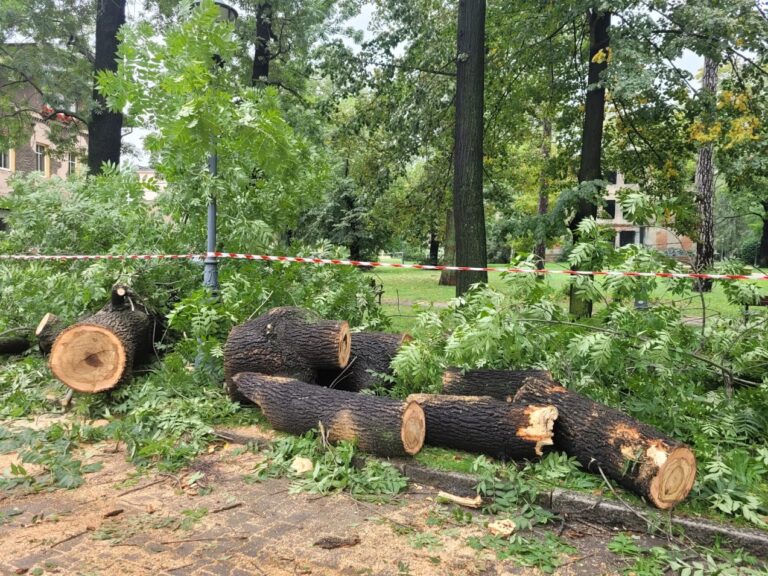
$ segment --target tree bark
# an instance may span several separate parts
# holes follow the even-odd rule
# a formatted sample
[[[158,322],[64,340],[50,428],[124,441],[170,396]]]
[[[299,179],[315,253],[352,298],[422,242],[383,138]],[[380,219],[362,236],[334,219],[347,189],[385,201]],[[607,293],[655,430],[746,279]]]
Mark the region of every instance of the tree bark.
[[[35,334],[38,340],[38,346],[41,353],[45,355],[49,354],[55,340],[59,334],[65,327],[61,320],[52,313],[46,313],[35,330]]]
[[[537,405],[513,404],[482,396],[460,396],[412,394],[406,400],[418,403],[424,411],[426,422],[426,444],[471,452],[480,453],[504,460],[531,459],[541,455],[543,447],[553,444],[553,426],[558,414],[557,409],[548,405]]]
[[[456,98],[453,202],[455,226],[456,266],[487,267],[486,235],[483,196],[483,167],[485,26],[486,0],[460,0],[458,13]],[[456,295],[461,297],[473,283],[487,282],[487,272],[457,272]]]
[[[144,309],[131,301],[115,305],[115,293],[121,287],[114,287],[112,301],[96,314],[61,331],[51,347],[49,363],[55,377],[76,391],[94,393],[112,389],[130,380],[134,364],[146,356],[153,348],[153,334],[154,318]]]
[[[549,161],[551,156],[552,138],[552,124],[549,118],[545,118],[542,123],[542,142],[541,146],[542,168],[539,180],[538,215],[541,218],[547,214],[549,206],[548,190],[549,186],[549,181],[547,173]],[[536,266],[538,270],[543,270],[545,266],[546,256],[546,238],[540,238],[533,250],[536,257]]]
[[[706,143],[699,150],[695,177],[696,199],[699,219],[698,236],[696,246],[696,256],[693,269],[698,273],[706,272],[714,265],[714,147],[713,143]],[[702,84],[702,97],[706,99],[709,119],[714,119],[716,108],[716,95],[718,79],[718,62],[710,57],[705,57],[704,64],[704,74]],[[712,288],[712,280],[698,279],[694,281],[694,290],[702,292],[710,292]]]
[[[439,248],[439,242],[437,239],[437,233],[435,230],[431,230],[429,240],[429,256],[428,263],[434,266],[438,264]]]
[[[565,389],[554,382],[530,381],[517,392],[513,401],[531,404],[551,404],[558,409],[559,415],[554,428],[554,446],[579,460],[586,470],[597,473],[601,470],[609,478],[644,498],[660,509],[669,509],[686,498],[694,483],[696,472],[695,456],[689,447],[664,435],[655,428],[639,422],[612,408],[595,402],[584,396]]]
[[[449,368],[444,372],[442,380],[443,386],[442,393],[449,395],[488,396],[501,401],[511,402],[518,390],[529,380],[541,380],[547,382],[552,382],[551,376],[548,371],[530,370],[489,370],[479,369],[463,371],[458,368]]]
[[[343,440],[356,442],[361,450],[383,456],[399,456],[418,453],[423,446],[425,434],[425,423],[423,410],[416,403],[399,401],[390,398],[359,394],[315,386],[294,379],[244,372],[234,376],[233,381],[240,394],[258,405],[269,422],[275,429],[299,435],[321,426],[321,431],[332,442]]]
[[[351,343],[350,358],[346,367],[342,369],[320,371],[316,377],[319,384],[343,390],[358,392],[362,390],[371,389],[378,385],[387,388],[392,387],[387,383],[372,373],[391,375],[390,363],[403,344],[411,340],[411,336],[407,334],[398,334],[367,332],[351,333]]]
[[[233,384],[233,377],[240,372],[256,372],[269,375],[289,377],[312,383],[317,382],[317,371],[321,369],[338,369],[346,367],[350,356],[350,334],[347,322],[322,320],[307,310],[293,307],[272,308],[268,313],[233,328],[228,337],[224,350],[225,386],[231,397],[236,400],[243,400]]]
[[[93,95],[96,106],[92,114],[89,124],[88,163],[91,174],[101,173],[103,163],[108,162],[116,165],[120,164],[120,155],[123,119],[122,114],[109,111],[104,98],[97,90],[94,83]],[[118,30],[125,22],[126,0],[98,0],[96,20],[95,73],[104,70],[117,71]]]
[[[603,128],[605,112],[605,86],[601,82],[601,75],[607,68],[610,41],[609,32],[611,13],[592,8],[587,15],[590,34],[588,77],[585,105],[584,121],[582,135],[580,165],[578,175],[579,183],[602,179],[602,167],[601,163]],[[570,293],[570,312],[575,318],[588,317],[592,315],[592,302],[578,295],[572,286]],[[597,217],[597,205],[586,200],[580,200],[576,208],[576,214],[568,225],[574,236],[580,222],[586,217]],[[602,51],[605,57],[595,62],[595,56]]]
[[[762,227],[761,238],[758,250],[757,265],[761,268],[768,267],[768,216],[762,219]],[[768,214],[768,202],[763,202],[763,208],[765,213]]]
[[[255,47],[251,81],[252,86],[258,87],[265,86],[268,82],[270,63],[272,57],[269,43],[273,37],[272,24],[272,7],[270,2],[265,2],[257,4],[256,13],[256,36],[254,42]]]
[[[444,248],[444,254],[443,265],[454,266],[456,261],[455,227],[453,214],[453,210],[449,208],[446,213],[446,226]],[[442,270],[439,280],[439,285],[452,286],[456,286],[456,272],[452,270]]]
[[[7,336],[3,337],[0,337],[0,355],[5,354],[19,354],[25,351],[31,347],[30,341],[27,338],[18,336]]]

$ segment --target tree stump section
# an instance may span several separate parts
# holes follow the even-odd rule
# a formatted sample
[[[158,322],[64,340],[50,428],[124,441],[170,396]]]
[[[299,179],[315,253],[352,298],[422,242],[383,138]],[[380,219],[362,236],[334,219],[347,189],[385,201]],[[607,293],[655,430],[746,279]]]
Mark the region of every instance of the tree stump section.
[[[6,337],[0,337],[0,354],[19,354],[25,351],[32,346],[27,338],[19,336],[8,336]]]
[[[558,416],[557,409],[549,405],[510,404],[489,397],[412,394],[406,400],[418,403],[424,411],[426,422],[426,444],[488,455],[497,458],[507,460],[531,459],[541,455],[543,447],[553,444],[553,426]]]
[[[275,429],[300,435],[321,425],[330,442],[345,440],[356,442],[359,448],[367,452],[383,456],[399,456],[416,454],[422,449],[425,436],[425,419],[423,409],[416,403],[320,387],[290,378],[243,372],[233,376],[233,382],[241,394],[259,406],[269,422]]]
[[[294,307],[276,308],[261,316],[233,328],[229,335],[224,349],[225,385],[231,398],[242,401],[246,399],[238,393],[233,381],[235,375],[242,372],[250,372],[294,378],[303,382],[316,383],[317,371],[323,369],[340,369],[347,365],[350,355],[350,334],[347,322],[322,320],[309,311]]]
[[[49,354],[55,340],[59,334],[65,327],[63,323],[58,317],[51,313],[46,313],[38,325],[35,331],[35,335],[38,341],[38,346],[41,353],[45,355]]]
[[[463,371],[459,368],[447,368],[442,377],[443,387],[442,393],[449,395],[488,396],[496,399],[511,402],[516,392],[525,384],[528,379],[551,381],[551,376],[548,371],[532,370],[500,370],[474,369]]]
[[[387,388],[388,384],[375,376],[374,373],[391,375],[390,364],[402,345],[412,339],[411,335],[371,332],[351,333],[351,343],[350,360],[345,368],[338,370],[324,370],[319,372],[317,378],[319,384],[342,390],[357,392],[372,388],[378,384]]]
[[[139,309],[131,299],[129,290],[121,285],[113,288],[111,301],[101,310],[92,316],[61,331],[51,347],[49,363],[54,376],[71,388],[80,392],[96,393],[111,389],[130,380],[134,363],[152,350],[153,340],[153,319],[144,308]]]
[[[686,498],[694,483],[696,472],[695,456],[689,447],[664,435],[655,428],[637,421],[617,410],[593,401],[582,395],[568,390],[552,382],[530,381],[515,395],[514,402],[551,404],[557,408],[560,415],[554,426],[555,447],[578,459],[586,470],[597,473],[601,470],[607,476],[661,509],[669,509]]]

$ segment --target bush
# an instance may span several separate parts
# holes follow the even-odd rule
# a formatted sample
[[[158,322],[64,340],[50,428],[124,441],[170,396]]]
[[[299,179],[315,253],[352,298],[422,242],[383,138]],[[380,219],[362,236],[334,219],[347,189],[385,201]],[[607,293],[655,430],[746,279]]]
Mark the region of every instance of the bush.
[[[759,252],[760,240],[759,238],[753,238],[743,241],[739,247],[737,253],[737,257],[744,263],[748,265],[754,265],[757,260]]]

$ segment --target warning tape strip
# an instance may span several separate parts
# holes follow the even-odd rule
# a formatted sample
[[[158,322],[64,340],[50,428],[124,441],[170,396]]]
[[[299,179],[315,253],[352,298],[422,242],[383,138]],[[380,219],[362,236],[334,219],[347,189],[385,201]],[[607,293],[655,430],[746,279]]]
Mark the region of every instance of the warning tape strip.
[[[389,263],[383,262],[336,259],[249,254],[226,252],[210,252],[199,254],[169,254],[119,255],[18,255],[0,254],[0,260],[43,261],[71,261],[108,260],[121,261],[152,260],[192,260],[199,261],[209,257],[229,259],[301,263],[321,265],[343,265],[359,267],[412,269],[438,271],[446,270],[453,271],[496,272],[543,275],[596,276],[621,277],[652,277],[682,279],[743,280],[768,280],[768,274],[721,274],[621,271],[617,270],[601,271],[588,271],[564,269],[540,269],[511,267],[503,268]]]

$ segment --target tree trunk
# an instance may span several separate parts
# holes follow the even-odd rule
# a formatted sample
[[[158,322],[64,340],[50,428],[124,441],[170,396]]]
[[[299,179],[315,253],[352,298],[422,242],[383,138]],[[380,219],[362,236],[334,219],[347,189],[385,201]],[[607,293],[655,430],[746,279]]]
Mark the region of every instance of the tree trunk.
[[[542,164],[542,168],[539,180],[538,215],[542,219],[547,214],[549,201],[548,194],[549,182],[547,173],[549,161],[551,156],[552,136],[552,124],[549,118],[544,118],[542,125],[542,143],[541,148]],[[536,266],[538,270],[543,270],[545,266],[546,252],[546,237],[539,238],[534,250],[534,254],[536,257]]]
[[[254,41],[255,47],[251,82],[253,86],[258,87],[265,86],[268,82],[271,53],[269,44],[273,36],[271,20],[272,20],[272,7],[270,2],[257,4],[256,13],[256,37]]]
[[[488,397],[476,396],[456,396],[421,394],[412,394],[406,400],[418,403],[424,411],[426,422],[426,444],[471,452],[480,453],[504,460],[531,459],[541,455],[543,446],[553,445],[553,426],[558,414],[557,409],[548,405],[537,405],[511,404]]]
[[[485,20],[486,0],[460,0],[458,13],[456,94],[453,203],[455,228],[456,266],[487,267],[486,236],[483,197],[484,68],[485,60]],[[487,282],[487,272],[457,272],[456,296],[464,294],[473,283]]]
[[[373,373],[391,375],[390,363],[397,354],[401,346],[412,339],[409,334],[397,334],[370,332],[351,333],[351,345],[350,358],[346,367],[342,369],[320,371],[316,377],[319,384],[343,390],[358,392],[362,390],[371,389],[379,385],[387,388],[391,387],[389,383],[382,380]]]
[[[225,386],[231,397],[236,400],[242,400],[233,384],[233,377],[240,372],[256,372],[264,374],[289,377],[312,383],[317,382],[317,371],[321,369],[340,369],[347,365],[350,355],[350,334],[347,322],[322,320],[307,310],[293,307],[280,307],[245,323],[234,327],[229,334],[224,350]]]
[[[455,235],[455,226],[453,214],[453,210],[449,208],[446,213],[446,226],[444,248],[444,253],[443,264],[450,266],[455,265],[456,252]],[[442,270],[439,280],[439,285],[452,286],[456,286],[456,272],[452,270]]]
[[[365,394],[359,394],[311,385],[294,379],[244,372],[235,376],[233,380],[240,394],[258,405],[269,422],[275,429],[299,435],[321,426],[321,431],[332,442],[343,440],[353,441],[364,451],[383,456],[399,456],[418,453],[423,446],[425,434],[425,424],[424,413],[418,404]]]
[[[439,250],[439,242],[437,239],[437,232],[434,230],[430,231],[429,248],[429,256],[428,263],[434,266],[438,264]]]
[[[694,269],[698,274],[710,270],[714,263],[714,147],[712,143],[706,143],[699,150],[695,177],[696,199],[699,219],[698,236],[696,246],[696,254]],[[706,101],[708,119],[713,121],[716,108],[716,101],[718,62],[709,57],[705,57],[704,64],[704,75],[702,83],[702,96]],[[702,292],[710,292],[712,288],[712,280],[696,279],[694,283],[694,290]]]
[[[52,313],[46,313],[36,328],[35,333],[38,340],[38,345],[41,353],[45,355],[49,354],[55,340],[59,334],[65,327],[61,320]]]
[[[590,36],[588,75],[588,84],[586,94],[584,121],[582,135],[580,165],[578,176],[579,183],[602,179],[602,170],[601,161],[603,128],[605,112],[605,88],[601,81],[601,74],[607,67],[610,42],[609,32],[611,12],[601,12],[597,9],[590,9],[588,16]],[[575,318],[589,317],[592,313],[592,302],[577,294],[572,286],[570,292],[570,312]],[[581,220],[588,217],[597,217],[597,205],[586,200],[580,200],[577,206],[575,216],[568,226],[574,235]],[[595,62],[595,56],[602,51],[604,57]]]
[[[762,229],[761,238],[758,251],[757,264],[760,268],[768,267],[768,215],[762,221]],[[768,202],[763,202],[763,208],[767,215],[768,213]]]
[[[105,161],[119,166],[123,119],[122,114],[109,111],[105,100],[94,85],[93,95],[96,106],[92,114],[89,126],[88,159],[90,174],[99,174]],[[125,22],[126,0],[97,0],[95,58],[95,73],[102,70],[117,71],[118,30]]]
[[[661,509],[669,509],[686,498],[694,483],[696,472],[695,456],[689,447],[664,435],[653,427],[643,424],[612,408],[595,402],[584,396],[566,389],[552,382],[530,381],[515,396],[514,401],[532,404],[551,404],[558,409],[559,417],[555,424],[554,433],[555,447],[578,459],[585,469],[594,473],[602,473]]]
[[[551,376],[548,371],[530,370],[492,370],[478,369],[463,371],[459,368],[449,368],[444,372],[442,380],[443,386],[442,393],[449,395],[487,396],[500,400],[510,402],[518,390],[530,379],[551,382]]]
[[[19,354],[25,351],[31,347],[30,341],[27,338],[18,336],[8,336],[4,337],[0,337],[0,355],[5,354]]]
[[[146,356],[153,348],[153,334],[154,318],[133,301],[126,302],[127,290],[122,287],[114,287],[112,295],[112,301],[96,314],[61,331],[51,347],[49,363],[55,377],[76,391],[94,393],[111,389],[130,380],[135,362]],[[116,295],[120,290],[125,290],[122,299]]]

